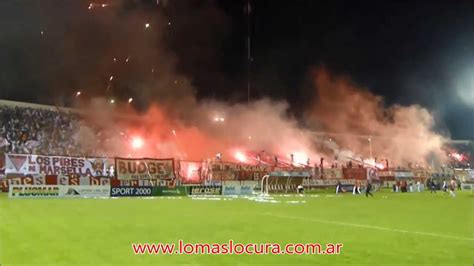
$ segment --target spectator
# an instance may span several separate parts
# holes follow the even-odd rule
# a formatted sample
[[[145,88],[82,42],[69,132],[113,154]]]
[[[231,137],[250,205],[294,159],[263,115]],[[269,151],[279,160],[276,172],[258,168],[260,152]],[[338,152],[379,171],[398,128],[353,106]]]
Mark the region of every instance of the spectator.
[[[0,152],[35,154],[75,155],[81,155],[78,148],[74,153],[68,149],[76,146],[72,137],[78,123],[78,118],[68,113],[65,113],[50,109],[12,106],[0,105],[0,119],[2,126],[0,129]]]

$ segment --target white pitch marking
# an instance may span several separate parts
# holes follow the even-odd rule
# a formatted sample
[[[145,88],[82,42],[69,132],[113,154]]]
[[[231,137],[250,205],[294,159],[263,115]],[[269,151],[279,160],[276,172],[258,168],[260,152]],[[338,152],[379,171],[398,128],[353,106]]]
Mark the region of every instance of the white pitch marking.
[[[267,212],[259,215],[263,215],[279,218],[299,220],[309,221],[321,223],[338,225],[345,226],[359,227],[360,228],[373,229],[385,231],[397,232],[401,233],[412,234],[422,235],[436,237],[445,238],[468,241],[474,241],[474,238],[469,238],[456,236],[425,232],[413,231],[384,227],[368,225],[340,222],[336,221],[332,221],[317,219],[307,218],[303,217],[289,216],[276,215],[268,213]]]

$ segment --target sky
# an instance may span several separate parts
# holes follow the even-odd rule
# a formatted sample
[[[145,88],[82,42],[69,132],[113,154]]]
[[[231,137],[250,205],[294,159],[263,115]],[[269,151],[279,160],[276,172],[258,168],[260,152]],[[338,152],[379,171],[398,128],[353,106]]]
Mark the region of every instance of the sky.
[[[428,109],[436,119],[436,129],[454,139],[474,139],[474,3],[470,1],[335,1],[300,0],[295,1],[263,0],[250,0],[250,18],[246,1],[191,0],[187,1],[153,0],[66,1],[54,0],[31,1],[27,0],[5,0],[0,2],[0,24],[3,28],[0,32],[0,98],[5,99],[52,104],[73,105],[76,91],[81,91],[83,95],[112,97],[124,101],[130,97],[134,98],[138,108],[154,101],[176,102],[191,92],[198,100],[213,99],[235,103],[247,101],[247,82],[248,72],[247,49],[248,19],[250,19],[251,49],[250,80],[252,101],[266,97],[289,102],[289,111],[297,117],[303,116],[315,94],[311,74],[314,69],[322,67],[335,74],[349,77],[354,83],[382,97],[386,105],[420,105]]]

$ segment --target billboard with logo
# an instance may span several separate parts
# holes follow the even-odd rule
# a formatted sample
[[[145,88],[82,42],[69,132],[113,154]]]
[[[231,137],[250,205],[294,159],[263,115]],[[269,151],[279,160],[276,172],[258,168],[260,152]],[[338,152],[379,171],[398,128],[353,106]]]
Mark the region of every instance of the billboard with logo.
[[[187,192],[186,187],[182,186],[168,187],[159,186],[161,187],[154,187],[152,192],[154,196],[183,196],[187,195]]]
[[[119,187],[112,187],[110,191],[110,196],[113,197],[145,197],[154,195],[152,193],[153,187],[149,186],[145,187],[137,187],[121,186]]]
[[[110,195],[110,186],[70,186],[48,185],[9,185],[9,197],[12,198],[86,198],[109,197]]]
[[[188,186],[188,191],[190,195],[221,195],[222,187],[220,186]]]
[[[254,190],[257,185],[258,181],[224,181],[222,184],[222,195],[252,195]]]

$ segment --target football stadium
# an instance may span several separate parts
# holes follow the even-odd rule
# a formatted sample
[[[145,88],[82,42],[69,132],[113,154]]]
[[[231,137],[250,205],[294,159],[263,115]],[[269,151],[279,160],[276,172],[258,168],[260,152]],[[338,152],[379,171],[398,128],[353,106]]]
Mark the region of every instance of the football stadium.
[[[474,98],[468,63],[473,57],[469,44],[473,28],[459,26],[474,24],[471,4],[463,1],[448,7],[439,3],[414,2],[411,9],[396,1],[360,3],[357,7],[349,1],[269,1],[259,0],[225,1],[110,0],[93,1],[22,1],[0,1],[0,14],[5,23],[0,39],[0,116],[0,265],[462,265],[474,265]]]

